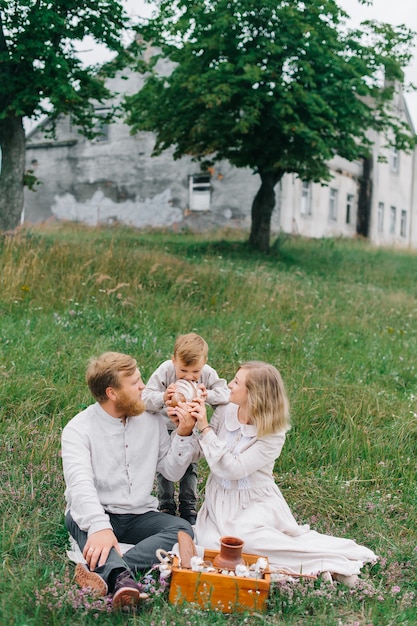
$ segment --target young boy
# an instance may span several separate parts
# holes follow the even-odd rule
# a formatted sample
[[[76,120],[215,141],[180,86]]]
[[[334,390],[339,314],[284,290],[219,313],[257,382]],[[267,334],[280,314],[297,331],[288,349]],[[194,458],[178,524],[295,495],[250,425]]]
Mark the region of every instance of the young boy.
[[[155,370],[145,388],[142,395],[147,411],[162,413],[166,420],[168,431],[174,430],[175,425],[168,417],[166,407],[175,391],[175,381],[182,379],[198,383],[201,398],[208,404],[214,407],[228,402],[230,393],[225,380],[220,378],[215,370],[207,364],[208,352],[208,345],[202,337],[195,333],[180,335],[175,341],[172,359],[165,361]],[[181,517],[194,525],[196,520],[197,490],[197,463],[191,463],[179,484],[179,512]],[[157,473],[159,508],[164,513],[176,515],[175,490],[175,484]]]

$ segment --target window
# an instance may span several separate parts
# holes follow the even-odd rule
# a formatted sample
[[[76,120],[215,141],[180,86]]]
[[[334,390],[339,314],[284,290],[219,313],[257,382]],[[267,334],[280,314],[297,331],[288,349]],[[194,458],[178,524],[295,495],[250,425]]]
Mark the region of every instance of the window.
[[[401,213],[400,232],[401,237],[406,237],[407,219],[407,214],[406,210],[402,210]]]
[[[97,120],[93,130],[97,134],[93,140],[96,143],[101,143],[109,141],[109,124],[105,122],[105,118],[108,114],[110,110],[104,109],[102,110],[96,110],[95,113],[98,118],[103,118],[102,120],[98,119]]]
[[[300,211],[301,215],[312,215],[312,184],[308,181],[302,181],[302,185],[301,204]]]
[[[195,211],[205,211],[210,210],[211,191],[210,176],[209,174],[194,174],[189,177],[189,202],[190,210]]]
[[[353,210],[354,196],[353,194],[347,194],[346,203],[346,223],[349,224],[351,223],[352,219]]]
[[[389,229],[390,234],[395,234],[396,222],[396,207],[392,206],[390,208],[390,231]]]
[[[329,218],[332,220],[336,221],[337,219],[337,199],[338,193],[337,189],[331,188],[330,187],[329,206]]]
[[[377,221],[378,233],[382,233],[384,229],[384,204],[383,202],[379,202],[378,206]]]
[[[399,171],[399,153],[397,149],[393,148],[392,147],[390,154],[389,163],[390,161],[390,171],[396,173]]]

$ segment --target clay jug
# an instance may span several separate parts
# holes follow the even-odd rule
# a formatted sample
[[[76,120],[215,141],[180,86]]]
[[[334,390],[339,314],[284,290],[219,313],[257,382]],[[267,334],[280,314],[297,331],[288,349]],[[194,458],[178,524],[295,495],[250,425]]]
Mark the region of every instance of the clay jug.
[[[228,536],[220,537],[220,551],[213,561],[213,566],[218,568],[234,570],[238,564],[245,562],[241,555],[244,542],[239,538]]]

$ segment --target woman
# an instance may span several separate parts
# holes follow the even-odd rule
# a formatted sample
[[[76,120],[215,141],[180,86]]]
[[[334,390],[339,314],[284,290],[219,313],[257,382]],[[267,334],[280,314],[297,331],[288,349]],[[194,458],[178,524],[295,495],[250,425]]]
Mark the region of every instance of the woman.
[[[363,563],[376,560],[376,555],[368,548],[358,545],[352,540],[324,535],[311,530],[308,525],[298,525],[274,480],[273,473],[275,460],[279,457],[289,425],[289,406],[283,382],[277,368],[263,362],[253,361],[242,364],[230,385],[230,404],[217,407],[209,425],[204,401],[193,401],[192,412],[200,432],[198,443],[210,468],[210,473],[206,485],[205,500],[198,514],[195,530],[196,542],[206,548],[219,549],[219,538],[226,535],[238,537],[245,541],[244,552],[268,556],[271,569],[306,575],[330,572],[338,580],[350,586],[356,584]]]

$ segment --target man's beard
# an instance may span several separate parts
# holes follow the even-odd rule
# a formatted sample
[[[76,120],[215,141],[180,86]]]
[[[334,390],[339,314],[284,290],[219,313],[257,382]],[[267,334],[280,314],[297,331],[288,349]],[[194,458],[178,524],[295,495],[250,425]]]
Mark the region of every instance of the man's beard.
[[[140,414],[145,411],[145,404],[142,399],[138,398],[136,400],[132,400],[126,393],[126,396],[123,392],[119,392],[119,397],[115,403],[115,407],[117,411],[122,413],[126,417],[132,417]]]

